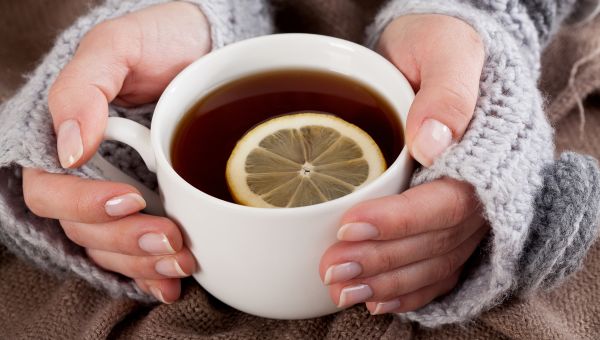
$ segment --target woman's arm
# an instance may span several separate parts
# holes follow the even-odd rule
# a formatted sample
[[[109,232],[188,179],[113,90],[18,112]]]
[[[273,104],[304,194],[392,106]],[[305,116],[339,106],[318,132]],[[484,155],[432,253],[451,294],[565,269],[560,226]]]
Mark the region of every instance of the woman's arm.
[[[429,326],[465,321],[494,306],[510,295],[524,292],[537,285],[550,286],[577,267],[594,236],[598,214],[598,170],[595,160],[573,154],[563,156],[559,163],[554,163],[553,131],[544,114],[542,96],[537,87],[540,69],[540,53],[551,35],[564,20],[582,16],[585,5],[574,1],[500,1],[392,0],[381,11],[368,31],[367,43],[394,61],[395,53],[407,53],[406,50],[394,49],[394,39],[380,39],[382,33],[400,16],[416,14],[439,14],[459,18],[473,27],[482,39],[485,51],[485,59],[479,86],[479,94],[473,118],[462,139],[442,153],[430,167],[422,169],[414,178],[413,185],[448,177],[471,184],[482,206],[483,214],[491,228],[490,239],[482,244],[482,252],[466,270],[465,277],[454,291],[421,309],[401,316]],[[562,228],[560,234],[572,235],[556,247],[546,247],[539,251],[533,250],[536,246],[552,244],[556,237],[540,242],[531,242],[532,237],[540,237],[539,229],[545,227]],[[577,182],[586,199],[574,201],[572,195],[558,194],[570,187],[565,182],[550,193],[545,186],[552,182],[552,178],[569,179]],[[532,252],[542,254],[536,257],[550,260],[557,265],[540,271],[540,266],[531,266],[534,258]],[[569,216],[548,222],[546,212],[551,208],[554,216]],[[577,174],[572,176],[561,176],[565,169]],[[536,278],[532,283],[522,279],[526,275]],[[551,274],[556,269],[559,275]]]
[[[61,167],[57,153],[53,122],[48,105],[49,91],[59,74],[71,60],[84,36],[94,27],[103,22],[156,5],[170,2],[165,0],[109,0],[77,20],[72,26],[59,36],[52,49],[14,97],[3,104],[0,109],[0,239],[9,249],[39,266],[62,274],[66,273],[79,276],[93,285],[114,294],[144,300],[150,299],[134,283],[99,267],[85,254],[84,248],[69,240],[56,220],[37,217],[26,207],[22,184],[22,167],[41,169],[50,173],[62,174],[66,183],[74,175],[97,179],[102,178],[98,170],[85,165],[77,169],[66,170]],[[56,116],[66,119],[87,119],[82,137],[87,138],[81,158],[71,165],[80,166],[93,154],[103,132],[94,122],[106,120],[106,114],[123,116],[148,123],[153,108],[147,105],[132,109],[108,105],[106,97],[102,105],[95,106],[98,112],[92,112],[91,100],[98,98],[84,92],[96,84],[92,78],[87,80],[91,83],[79,82],[84,76],[99,70],[98,76],[109,77],[112,64],[102,64],[103,58],[90,58],[87,63],[79,63],[81,78],[63,79],[64,88],[55,97],[64,96],[62,102],[69,105],[56,105]],[[273,32],[273,28],[266,0],[191,0],[187,2],[198,6],[208,22],[210,32],[195,32],[210,36],[208,50],[219,48],[235,41]],[[130,157],[131,153],[116,144],[110,144],[102,148],[101,152],[125,171],[148,184],[153,183],[152,176],[144,167],[139,157]],[[136,80],[145,77],[152,83],[152,72],[162,67],[172,71],[180,65],[168,65],[159,62],[137,71]],[[166,58],[172,50],[159,50],[162,60],[180,61],[175,53],[172,59]],[[114,43],[110,35],[96,34],[96,38],[104,36],[104,45]],[[127,38],[133,34],[121,34],[119,38]],[[199,24],[197,30],[203,30],[205,26]],[[63,188],[76,192],[76,188]],[[177,36],[168,42],[178,41]],[[53,199],[47,195],[42,199]],[[48,184],[41,180],[40,185]],[[109,186],[108,182],[99,185]]]

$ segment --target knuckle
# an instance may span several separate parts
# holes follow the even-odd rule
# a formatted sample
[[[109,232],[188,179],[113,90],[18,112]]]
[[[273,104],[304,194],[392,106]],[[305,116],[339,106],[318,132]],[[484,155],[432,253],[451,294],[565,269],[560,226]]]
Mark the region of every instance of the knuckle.
[[[457,252],[450,252],[442,257],[443,260],[440,267],[437,272],[437,281],[443,280],[447,278],[455,272],[461,264],[461,258]]]
[[[484,49],[484,45],[483,40],[481,36],[474,27],[462,20],[457,18],[447,18],[452,21],[454,29],[450,31],[448,30],[445,31],[445,37],[449,34],[460,37],[460,41],[470,48],[470,56],[477,55],[472,52],[480,52],[483,56]]]
[[[462,79],[458,79],[451,84],[446,84],[442,83],[438,85],[444,97],[444,109],[447,114],[457,119],[462,123],[466,123],[470,121],[473,114],[472,102],[473,104],[477,95]]]
[[[458,223],[464,220],[467,216],[469,212],[469,203],[466,196],[464,194],[464,187],[462,186],[452,185],[449,194],[450,198],[449,202],[453,202],[452,205],[452,210],[449,217],[451,222],[454,224]]]
[[[137,278],[151,278],[157,275],[156,274],[154,268],[154,264],[155,260],[152,258],[139,256],[135,256],[125,265],[122,274]]]
[[[94,183],[85,183],[85,179],[77,178],[77,182],[73,184],[75,188],[72,194],[73,208],[72,215],[77,221],[84,222],[99,222],[102,220],[105,213],[105,207],[104,209],[106,193],[110,188],[105,186],[104,183],[97,185]]]
[[[48,93],[48,106],[51,114],[56,114],[56,113],[69,111],[69,109],[73,107],[73,101],[72,97],[73,93],[79,91],[83,85],[77,82],[77,75],[79,68],[72,64],[69,64],[69,66],[63,69],[56,80],[51,86]]]
[[[34,188],[28,186],[24,186],[23,195],[24,200],[26,205],[30,211],[39,216],[44,217],[42,213],[42,208],[44,205],[44,199],[41,194],[40,196]]]
[[[484,56],[484,44],[480,34],[474,29],[471,26],[467,25],[468,26],[465,33],[466,39],[472,46],[473,50],[476,54],[474,54],[477,58],[483,60]]]
[[[66,236],[72,241],[77,244],[82,246],[85,244],[84,239],[84,238],[81,233],[81,230],[75,226],[72,222],[61,220],[60,223]]]
[[[411,214],[415,213],[406,207],[411,206],[411,199],[404,193],[400,193],[394,200],[388,215],[389,224],[389,228],[380,228],[381,238],[386,239],[408,235],[412,234],[412,229],[415,219]]]
[[[430,242],[431,247],[430,256],[434,256],[445,253],[451,250],[456,246],[457,236],[456,228],[449,228],[435,233],[434,237],[431,243]]]
[[[459,268],[456,272],[451,275],[448,279],[444,281],[444,292],[442,293],[446,293],[456,286],[458,283],[460,278],[461,268]]]
[[[382,247],[378,245],[372,245],[368,251],[369,257],[373,259],[373,267],[377,272],[381,273],[389,271],[395,268],[396,263],[396,259],[394,255],[391,251],[387,250],[387,251]]]
[[[407,295],[403,298],[404,303],[401,307],[401,311],[404,312],[413,311],[418,309],[428,304],[433,298],[431,295],[425,292],[415,292]]]
[[[407,280],[404,272],[400,270],[395,272],[389,276],[385,283],[383,287],[380,291],[378,295],[380,295],[382,299],[386,299],[390,298],[407,293],[410,287],[407,286]]]
[[[113,228],[105,228],[105,234],[106,240],[108,243],[108,248],[114,247],[115,251],[125,255],[135,255],[139,254],[139,247],[136,239],[129,237],[123,237],[123,233],[121,232],[119,228]]]
[[[448,293],[453,290],[456,285],[458,284],[460,276],[460,271],[457,271],[450,276],[444,279],[443,279],[441,283],[437,285],[437,291],[434,298],[440,296],[444,295]],[[429,300],[424,301],[425,303],[424,304],[429,302],[432,299],[427,299]]]
[[[40,217],[51,218],[56,218],[55,212],[49,209],[49,196],[47,192],[49,186],[45,182],[45,180],[53,180],[50,178],[45,179],[41,177],[46,173],[42,171],[28,171],[23,173],[23,182],[22,186],[23,192],[23,200],[27,208],[34,214]]]
[[[120,255],[121,259],[120,258],[118,265],[114,260],[110,262],[104,261],[104,268],[111,271],[117,272],[128,277],[135,278],[150,278],[154,272],[153,267],[153,262],[148,260],[146,257],[136,256]]]
[[[90,202],[89,193],[83,192],[79,189],[74,197],[74,216],[77,220],[81,221],[85,221],[89,219],[90,209],[89,205]]]

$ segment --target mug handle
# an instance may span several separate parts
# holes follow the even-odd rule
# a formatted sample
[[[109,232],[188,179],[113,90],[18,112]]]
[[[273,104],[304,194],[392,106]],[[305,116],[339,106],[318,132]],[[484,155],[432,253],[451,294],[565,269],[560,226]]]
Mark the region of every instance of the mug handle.
[[[150,130],[144,126],[138,123],[128,119],[117,117],[109,117],[104,135],[104,140],[112,140],[124,143],[135,149],[141,156],[150,171],[156,172],[156,159],[151,145]],[[152,215],[165,216],[164,208],[159,195],[154,192],[140,182],[128,175],[110,163],[96,152],[88,164],[98,170],[103,177],[109,180],[129,184],[139,190],[146,202],[146,207],[144,211]]]

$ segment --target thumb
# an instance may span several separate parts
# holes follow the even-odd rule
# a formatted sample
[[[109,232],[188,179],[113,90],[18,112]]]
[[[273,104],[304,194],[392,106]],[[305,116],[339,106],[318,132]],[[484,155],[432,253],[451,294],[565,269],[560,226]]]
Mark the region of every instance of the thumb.
[[[478,88],[483,62],[483,47],[479,53],[473,53],[467,49],[449,49],[439,48],[435,54],[421,59],[419,67],[421,80],[414,100],[408,113],[406,138],[409,149],[413,157],[424,166],[430,166],[439,155],[455,141],[459,140],[463,135],[473,115],[478,95]]]
[[[73,168],[79,166],[92,157],[102,141],[108,115],[108,105],[118,94],[128,73],[127,61],[125,52],[118,51],[127,51],[119,46],[113,26],[101,24],[85,36],[72,60],[61,72],[49,91],[48,103],[57,137],[57,147],[60,164],[65,168]],[[106,41],[110,41],[113,36],[112,44],[105,44]]]

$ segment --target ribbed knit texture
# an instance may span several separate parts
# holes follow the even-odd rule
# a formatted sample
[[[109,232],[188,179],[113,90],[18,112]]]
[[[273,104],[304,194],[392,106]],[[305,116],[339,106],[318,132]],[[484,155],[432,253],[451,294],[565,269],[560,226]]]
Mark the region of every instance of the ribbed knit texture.
[[[563,19],[572,13],[574,1],[529,1],[391,0],[379,14],[368,31],[367,44],[374,46],[383,29],[394,19],[402,15],[432,13],[448,15],[459,18],[470,24],[480,35],[484,43],[486,57],[481,76],[478,100],[473,118],[462,140],[442,154],[431,167],[416,174],[413,185],[443,177],[449,177],[472,184],[483,207],[484,216],[491,226],[491,238],[476,266],[470,269],[467,277],[453,292],[415,312],[405,313],[400,316],[433,328],[445,323],[466,321],[501,302],[509,295],[527,291],[540,284],[550,287],[577,268],[596,233],[597,212],[589,209],[598,209],[598,171],[595,161],[573,154],[562,158],[559,164],[552,166],[554,149],[552,131],[543,111],[543,99],[536,85],[539,77],[541,49]],[[586,198],[571,195],[561,196],[569,185],[579,185],[571,180],[586,184]],[[527,243],[528,246],[543,246],[543,249],[527,249],[527,256],[522,256],[529,235],[549,238]],[[562,232],[541,234],[529,231],[533,221],[534,231],[546,227],[562,228]],[[536,281],[526,287],[520,287],[518,283],[529,284],[518,276],[520,272]],[[555,208],[551,225],[540,225],[548,218],[543,214]],[[542,191],[544,182],[551,184],[562,183],[559,189]],[[572,214],[568,209],[572,204],[582,213]],[[545,261],[552,262],[540,267],[534,267]],[[578,246],[583,247],[575,252],[567,252]],[[535,205],[536,195],[544,195]],[[565,235],[572,235],[567,241],[560,238]],[[565,167],[576,174],[564,172]],[[543,169],[555,169],[552,173]]]
[[[0,241],[8,246],[10,250],[32,261],[40,266],[56,272],[76,274],[95,286],[106,290],[114,295],[149,301],[153,299],[139,290],[132,280],[123,278],[100,268],[91,262],[81,248],[67,239],[57,221],[36,217],[25,207],[19,178],[21,167],[33,167],[56,173],[69,173],[92,178],[99,178],[98,171],[87,166],[74,171],[64,171],[57,160],[56,143],[47,104],[48,90],[60,71],[72,57],[80,40],[88,30],[103,21],[152,5],[166,2],[166,0],[133,0],[129,1],[109,0],[103,5],[93,10],[60,35],[51,51],[30,77],[27,83],[15,96],[0,107],[0,167],[5,169],[0,173]],[[235,41],[273,32],[269,10],[264,0],[195,0],[190,2],[199,5],[210,23],[212,48],[218,48]],[[148,185],[153,184],[153,176],[145,168],[139,158],[128,149],[119,148],[113,143],[102,146],[101,152],[110,160]],[[126,110],[111,106],[111,115],[125,116],[148,123],[153,106],[146,106],[138,109]]]
[[[568,152],[563,154],[560,159],[543,171],[544,177],[544,184],[543,189],[538,195],[535,202],[536,212],[530,228],[526,243],[521,254],[517,278],[519,293],[524,294],[534,293],[539,288],[547,289],[553,287],[564,278],[580,268],[583,259],[597,235],[598,215],[600,211],[600,174],[598,170],[596,160],[582,157],[576,154]]]

